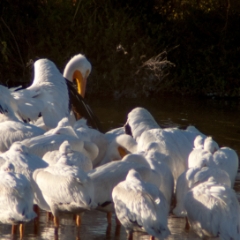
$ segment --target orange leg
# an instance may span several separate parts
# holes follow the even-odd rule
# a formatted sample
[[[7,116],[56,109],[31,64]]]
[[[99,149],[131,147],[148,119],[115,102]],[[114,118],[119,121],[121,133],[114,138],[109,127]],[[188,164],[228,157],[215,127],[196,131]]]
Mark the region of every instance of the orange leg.
[[[55,228],[59,228],[59,218],[55,216],[54,217],[54,226]]]
[[[24,231],[24,225],[22,224],[19,225],[20,239],[24,238],[23,237]]]
[[[11,232],[13,235],[16,234],[17,230],[17,225],[14,225],[13,223]]]
[[[81,216],[80,215],[76,215],[76,225],[79,227],[81,224]]]

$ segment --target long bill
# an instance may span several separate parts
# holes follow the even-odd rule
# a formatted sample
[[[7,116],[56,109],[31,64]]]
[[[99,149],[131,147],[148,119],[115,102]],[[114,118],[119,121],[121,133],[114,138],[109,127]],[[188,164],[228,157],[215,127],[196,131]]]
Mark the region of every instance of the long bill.
[[[77,90],[80,95],[84,98],[85,97],[86,85],[87,79],[83,77],[80,71],[78,70],[76,70],[73,75],[73,79],[75,79],[77,86]]]

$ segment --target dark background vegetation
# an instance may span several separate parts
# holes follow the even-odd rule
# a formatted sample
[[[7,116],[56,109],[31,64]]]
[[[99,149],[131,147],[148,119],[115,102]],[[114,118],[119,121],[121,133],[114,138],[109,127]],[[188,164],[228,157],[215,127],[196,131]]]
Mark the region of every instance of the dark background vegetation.
[[[84,53],[92,64],[93,70],[89,78],[87,90],[87,95],[111,96],[117,97],[156,96],[162,92],[199,95],[240,96],[240,33],[239,29],[240,21],[240,0],[95,0],[0,0],[0,7],[0,82],[5,85],[14,86],[21,84],[28,84],[32,81],[31,60],[42,57],[51,59],[62,72],[67,61],[74,55],[78,53]]]

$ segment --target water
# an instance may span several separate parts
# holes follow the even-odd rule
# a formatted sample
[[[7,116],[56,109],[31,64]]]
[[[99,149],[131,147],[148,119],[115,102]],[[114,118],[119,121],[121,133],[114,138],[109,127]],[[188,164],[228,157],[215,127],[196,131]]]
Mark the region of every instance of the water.
[[[218,142],[220,146],[227,146],[236,150],[239,156],[240,150],[240,102],[236,101],[232,101],[209,99],[202,100],[193,98],[189,99],[184,98],[163,96],[158,100],[141,100],[137,99],[116,101],[88,99],[89,104],[100,120],[105,131],[121,126],[126,122],[127,113],[135,107],[142,106],[150,111],[161,127],[185,127],[189,125],[194,125],[202,132],[207,135],[211,135]],[[122,240],[127,238],[124,228],[116,227],[114,214],[112,217],[112,226],[108,226],[105,213],[96,211],[86,212],[82,218],[82,225],[78,228],[76,227],[73,218],[61,219],[58,235],[54,235],[54,228],[52,220],[49,220],[45,212],[41,211],[39,223],[29,222],[25,227],[24,239],[29,240],[59,239],[64,240],[80,239],[83,240]],[[169,227],[172,234],[168,238],[168,240],[197,240],[201,239],[191,230],[185,231],[185,219],[170,215],[168,221]],[[0,239],[19,239],[19,234],[11,236],[11,226],[0,224]],[[135,234],[133,239],[149,239],[149,235]],[[236,182],[234,187],[239,197],[240,195],[240,182]]]

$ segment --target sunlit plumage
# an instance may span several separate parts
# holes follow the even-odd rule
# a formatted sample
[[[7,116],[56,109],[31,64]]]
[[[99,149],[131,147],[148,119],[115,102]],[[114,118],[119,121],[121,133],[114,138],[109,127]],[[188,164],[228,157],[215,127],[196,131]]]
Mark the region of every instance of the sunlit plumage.
[[[17,108],[16,103],[16,102],[10,94],[9,90],[5,87],[0,85],[0,152],[4,152],[8,150],[12,143],[36,136],[42,135],[45,132],[42,129],[30,124],[24,123],[21,121],[19,119],[15,114]]]
[[[62,156],[56,164],[48,167],[44,169],[38,169],[34,172],[33,177],[42,194],[43,197],[49,206],[55,218],[56,219],[63,213],[71,213],[80,214],[87,209],[89,210],[97,206],[94,202],[94,192],[92,182],[88,180],[87,174],[76,166],[69,166],[67,162],[67,157]],[[56,227],[58,227],[59,222],[56,220],[55,223]]]
[[[128,234],[130,234],[135,231],[142,231],[146,232],[150,235],[157,237],[160,239],[166,238],[170,234],[169,230],[167,226],[167,222],[169,207],[162,193],[158,189],[155,185],[142,181],[140,174],[134,170],[130,170],[127,176],[125,181],[121,182],[116,186],[114,188],[112,194],[116,214],[118,218],[121,223],[125,228]]]
[[[23,230],[21,224],[32,220],[37,216],[33,210],[33,194],[30,182],[24,175],[15,173],[14,171],[14,167],[11,163],[7,162],[1,166],[0,173],[0,222],[7,224],[11,224],[13,225],[20,224],[20,238],[23,234]]]
[[[222,240],[236,240],[240,239],[240,210],[239,203],[237,199],[235,191],[231,188],[225,185],[216,182],[214,178],[209,178],[208,181],[198,184],[185,195],[184,204],[186,209],[189,222],[191,226],[196,232],[200,237],[218,237]]]
[[[176,188],[176,205],[173,211],[174,214],[179,217],[185,217],[187,213],[185,208],[184,205],[184,200],[185,196],[189,190],[197,184],[202,183],[208,180],[209,178],[214,177],[214,178],[218,183],[223,184],[229,187],[231,187],[231,181],[229,176],[227,172],[221,169],[214,165],[209,166],[211,167],[203,167],[203,166],[191,168],[181,174],[178,178]]]
[[[125,125],[125,132],[130,135],[132,135],[134,139],[138,142],[139,139],[142,133],[150,129],[159,128],[161,128],[159,126],[153,117],[148,110],[144,109],[146,108],[137,107],[128,113],[127,123]]]
[[[41,115],[45,125],[47,129],[50,129],[56,127],[59,121],[64,117],[68,117],[69,113],[69,98],[67,86],[66,82],[64,78],[53,62],[47,59],[38,59],[34,64],[34,79],[32,85],[25,89],[14,91],[11,93],[16,101],[17,105],[17,112],[23,120],[28,122],[37,120]]]
[[[219,148],[217,143],[211,138],[213,137],[207,137],[204,141],[203,148],[194,148],[190,154],[189,153],[188,162],[188,167],[190,168],[194,167],[213,166],[218,167],[223,170],[224,170],[228,173],[231,180],[232,186],[233,187],[237,173],[237,170],[239,166],[239,160],[237,154],[233,149],[226,147]]]

